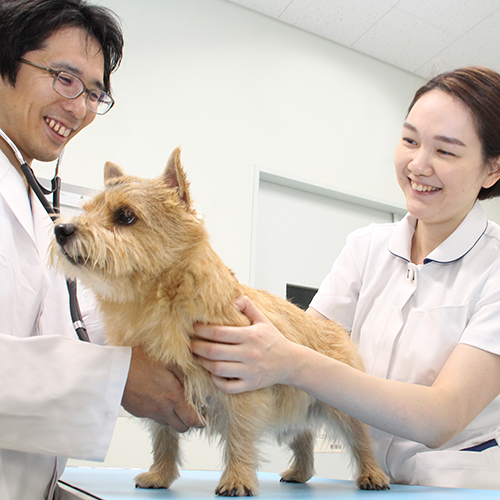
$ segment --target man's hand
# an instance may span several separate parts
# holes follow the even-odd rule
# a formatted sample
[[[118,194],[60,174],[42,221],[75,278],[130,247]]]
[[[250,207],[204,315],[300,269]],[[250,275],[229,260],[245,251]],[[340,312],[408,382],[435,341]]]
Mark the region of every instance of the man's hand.
[[[178,432],[185,432],[191,427],[204,427],[193,407],[186,401],[181,375],[159,363],[148,358],[141,347],[133,347],[129,373],[122,400],[122,406],[130,413],[138,417],[149,418],[162,425],[169,425]]]

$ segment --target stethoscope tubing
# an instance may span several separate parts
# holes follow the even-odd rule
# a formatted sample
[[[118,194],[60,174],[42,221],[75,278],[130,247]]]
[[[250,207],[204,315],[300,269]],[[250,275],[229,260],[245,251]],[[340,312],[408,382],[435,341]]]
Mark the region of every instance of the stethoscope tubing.
[[[64,151],[60,154],[56,164],[56,168],[54,177],[51,182],[52,189],[48,190],[40,184],[31,167],[27,164],[18,148],[2,129],[0,129],[0,135],[11,148],[20,164],[23,173],[28,183],[42,204],[44,208],[54,222],[59,216],[60,210],[60,202],[61,180],[59,176],[59,167]],[[74,329],[79,339],[86,342],[91,342],[84,324],[78,302],[76,284],[76,280],[66,279],[70,301],[70,311]],[[53,204],[47,199],[46,194],[53,194]]]

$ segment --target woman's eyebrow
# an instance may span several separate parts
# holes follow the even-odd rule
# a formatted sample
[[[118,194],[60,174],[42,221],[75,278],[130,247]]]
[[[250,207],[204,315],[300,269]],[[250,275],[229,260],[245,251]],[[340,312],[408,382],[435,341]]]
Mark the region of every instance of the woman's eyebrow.
[[[418,132],[416,128],[411,124],[407,122],[404,122],[403,127],[404,128],[408,129],[413,132],[417,133]]]
[[[442,135],[437,135],[433,137],[436,140],[450,144],[456,145],[464,147],[467,145],[462,141],[456,138],[446,136]],[[403,128],[405,128],[415,133],[419,133],[416,127],[411,124],[407,122],[403,123]]]
[[[437,140],[451,144],[460,146],[464,147],[467,145],[464,143],[460,140],[456,138],[446,136],[438,135],[434,137]]]

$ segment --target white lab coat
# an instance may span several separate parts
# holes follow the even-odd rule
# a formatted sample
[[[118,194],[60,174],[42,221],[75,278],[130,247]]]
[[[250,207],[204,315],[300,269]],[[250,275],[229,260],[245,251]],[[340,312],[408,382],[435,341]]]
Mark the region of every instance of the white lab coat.
[[[130,361],[130,349],[92,345],[78,341],[71,324],[68,295],[64,278],[46,267],[47,248],[52,229],[50,219],[35,196],[29,201],[22,178],[0,151],[0,500],[41,500],[51,497],[57,479],[63,471],[66,457],[97,460],[103,460],[110,441],[117,416]]]
[[[310,306],[327,317],[341,323],[351,330],[352,339],[358,344],[368,373],[379,377],[431,386],[457,343],[464,343],[500,355],[500,227],[487,220],[480,205],[477,203],[456,231],[426,258],[424,265],[414,265],[410,260],[410,250],[416,219],[409,215],[400,222],[394,224],[372,225],[351,234],[344,249]],[[378,458],[393,482],[434,486],[500,489],[500,449],[498,445],[481,452],[461,450],[498,438],[500,434],[500,398],[496,398],[464,431],[438,450],[430,450],[423,445],[373,429],[373,434]]]

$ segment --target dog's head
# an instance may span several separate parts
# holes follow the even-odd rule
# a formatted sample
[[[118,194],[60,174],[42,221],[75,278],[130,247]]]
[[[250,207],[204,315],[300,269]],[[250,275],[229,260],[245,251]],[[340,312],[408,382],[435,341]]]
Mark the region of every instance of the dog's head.
[[[115,300],[126,300],[141,287],[176,267],[196,245],[207,237],[204,228],[191,206],[188,183],[180,162],[180,149],[176,148],[172,154],[162,175],[155,179],[143,179],[125,174],[119,166],[108,162],[105,166],[105,190],[84,205],[82,214],[70,219],[60,219],[55,226],[55,242],[52,247],[52,257],[67,276],[77,278],[102,296]]]

